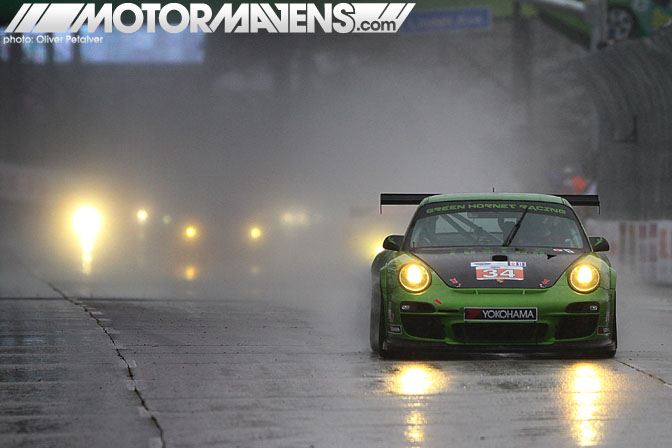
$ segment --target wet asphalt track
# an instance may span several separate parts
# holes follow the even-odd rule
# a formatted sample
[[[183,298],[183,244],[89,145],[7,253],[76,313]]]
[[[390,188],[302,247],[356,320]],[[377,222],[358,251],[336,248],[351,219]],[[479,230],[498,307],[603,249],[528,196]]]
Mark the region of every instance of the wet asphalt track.
[[[54,285],[59,292],[18,273],[2,286],[0,304],[0,446],[158,447],[163,446],[281,447],[618,446],[668,447],[672,433],[672,347],[669,336],[672,311],[671,289],[649,288],[640,293],[626,284],[619,292],[619,352],[614,360],[531,359],[523,357],[479,357],[472,359],[381,360],[368,351],[365,331],[352,331],[345,321],[352,313],[326,309],[284,305],[262,298],[235,301],[227,297],[204,299],[193,291],[178,298],[99,298],[90,287],[84,299],[77,284]],[[14,298],[30,289],[30,300]]]

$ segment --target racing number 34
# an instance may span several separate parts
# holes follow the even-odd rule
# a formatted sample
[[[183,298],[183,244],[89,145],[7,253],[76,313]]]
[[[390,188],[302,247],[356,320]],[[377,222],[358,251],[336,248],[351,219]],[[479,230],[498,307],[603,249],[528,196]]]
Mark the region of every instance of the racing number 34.
[[[524,280],[524,271],[522,267],[484,267],[476,267],[476,276],[477,280]]]

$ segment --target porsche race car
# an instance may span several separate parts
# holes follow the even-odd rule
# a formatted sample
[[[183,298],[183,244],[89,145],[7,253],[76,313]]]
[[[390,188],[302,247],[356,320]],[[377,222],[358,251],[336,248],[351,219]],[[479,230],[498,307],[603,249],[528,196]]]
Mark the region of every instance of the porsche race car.
[[[588,237],[572,206],[600,206],[597,195],[572,195],[558,196],[534,194],[488,193],[484,194],[381,194],[381,212],[383,205],[419,204],[404,235],[392,235],[385,238],[382,252],[375,257],[371,267],[372,283],[370,342],[372,350],[384,356],[397,353],[430,350],[461,352],[561,352],[580,357],[614,357],[617,346],[616,307],[616,274],[607,257],[599,253],[609,250],[609,243],[602,237]]]

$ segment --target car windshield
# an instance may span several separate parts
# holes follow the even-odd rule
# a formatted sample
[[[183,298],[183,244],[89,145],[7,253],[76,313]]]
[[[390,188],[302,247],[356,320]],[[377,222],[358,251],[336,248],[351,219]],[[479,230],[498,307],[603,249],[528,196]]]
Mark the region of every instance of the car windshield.
[[[498,201],[472,201],[435,204],[427,204],[420,211],[410,230],[409,248],[498,246],[582,249],[585,247],[585,237],[573,211],[564,205],[547,203]]]

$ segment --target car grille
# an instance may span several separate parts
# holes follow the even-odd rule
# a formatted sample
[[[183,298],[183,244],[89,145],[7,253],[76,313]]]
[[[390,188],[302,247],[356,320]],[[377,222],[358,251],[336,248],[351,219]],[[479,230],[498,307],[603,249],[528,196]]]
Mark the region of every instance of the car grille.
[[[405,330],[408,335],[416,337],[432,339],[445,339],[445,332],[441,321],[441,317],[437,316],[409,315],[403,314],[401,316],[402,323]]]
[[[580,338],[590,336],[594,332],[597,325],[599,316],[597,315],[577,315],[575,316],[563,316],[561,319],[559,324],[556,329],[556,339],[563,339]]]
[[[532,323],[459,323],[452,326],[455,339],[460,342],[536,342],[544,339],[548,327],[546,324]]]

